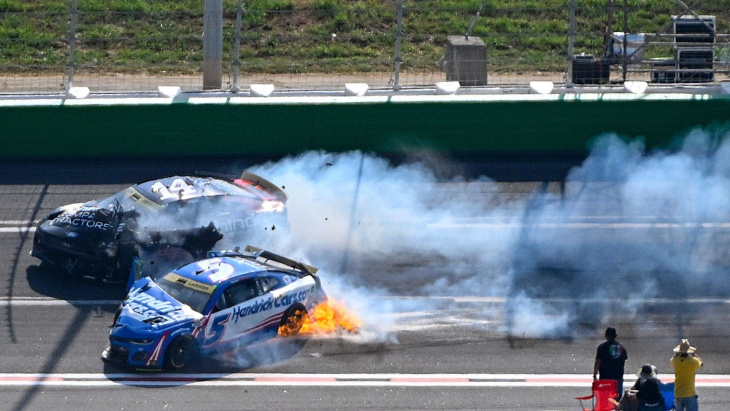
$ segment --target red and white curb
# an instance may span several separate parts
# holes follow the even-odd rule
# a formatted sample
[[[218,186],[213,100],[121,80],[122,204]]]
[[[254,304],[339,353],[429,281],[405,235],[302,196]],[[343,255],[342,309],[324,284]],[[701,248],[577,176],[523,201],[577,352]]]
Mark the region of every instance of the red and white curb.
[[[589,387],[592,381],[590,376],[571,374],[265,374],[245,373],[223,374],[175,374],[171,373],[149,374],[117,373],[103,374],[99,373],[87,374],[62,374],[2,373],[0,377],[0,386],[171,386],[182,385],[205,386],[373,386],[430,387]],[[723,387],[730,388],[730,375],[698,375],[696,379],[696,387]],[[672,382],[673,378],[668,377],[661,380],[666,383]],[[633,374],[629,380],[633,382]]]

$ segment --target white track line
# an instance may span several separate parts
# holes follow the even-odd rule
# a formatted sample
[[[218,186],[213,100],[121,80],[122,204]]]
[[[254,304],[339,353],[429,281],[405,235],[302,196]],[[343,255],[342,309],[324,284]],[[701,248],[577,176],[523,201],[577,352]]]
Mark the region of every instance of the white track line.
[[[592,379],[584,374],[265,374],[245,373],[223,374],[137,374],[129,373],[91,374],[48,374],[2,373],[0,377],[0,386],[177,386],[182,385],[205,386],[319,386],[323,387],[362,386],[457,387],[585,387],[590,386]],[[697,375],[696,382],[697,387],[715,387],[730,388],[730,375]],[[673,378],[669,377],[665,382],[671,382]]]
[[[50,297],[0,297],[0,307],[41,306],[82,306],[119,305],[122,300],[61,300]],[[394,300],[433,301],[449,301],[455,303],[480,304],[503,304],[509,299],[505,297],[472,297],[466,296],[462,297],[436,296],[385,296],[381,297],[373,297],[374,300],[390,301]],[[674,304],[678,303],[687,304],[730,304],[730,299],[718,298],[693,298],[680,300],[674,299],[655,298],[651,299],[643,299],[641,304]],[[613,298],[600,299],[596,298],[586,299],[539,299],[539,301],[550,303],[566,303],[575,302],[612,304],[631,300],[625,300]]]
[[[116,306],[120,304],[122,300],[61,300],[50,297],[0,297],[0,307],[6,307],[10,306],[14,307],[23,306],[89,306],[112,305]]]
[[[23,233],[34,232],[36,231],[36,227],[0,227],[0,233]]]

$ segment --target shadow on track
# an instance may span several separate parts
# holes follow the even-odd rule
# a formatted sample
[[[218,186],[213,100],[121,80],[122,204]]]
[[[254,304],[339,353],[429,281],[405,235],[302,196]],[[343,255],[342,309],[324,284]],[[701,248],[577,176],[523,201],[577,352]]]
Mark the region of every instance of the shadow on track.
[[[255,157],[248,158],[232,157],[163,157],[145,158],[141,157],[129,158],[114,157],[116,158],[84,159],[49,159],[3,160],[4,171],[0,176],[0,185],[35,184],[53,185],[58,184],[82,185],[134,183],[174,175],[189,175],[199,171],[215,172],[225,174],[240,174],[240,170],[271,159]]]
[[[13,256],[10,269],[6,296],[9,300],[13,297],[15,284],[18,268],[20,263],[21,253],[25,245],[30,239],[30,230],[24,230],[20,232],[19,244]],[[28,221],[26,228],[30,229],[40,213],[41,207],[48,190],[48,185],[44,185],[41,192],[38,196],[38,199],[32,209],[32,213],[31,217]],[[6,309],[6,317],[9,339],[13,344],[17,343],[17,338],[15,334],[13,316],[13,306],[9,304]]]
[[[229,350],[210,356],[205,356],[198,359],[192,364],[180,370],[159,372],[144,371],[139,373],[139,377],[130,377],[128,373],[133,373],[137,370],[105,362],[103,372],[111,380],[127,385],[141,385],[148,386],[150,381],[156,381],[155,386],[165,385],[164,381],[169,381],[171,385],[179,385],[185,382],[195,382],[210,379],[206,374],[226,374],[242,372],[257,367],[273,365],[292,358],[298,354],[308,342],[308,338],[304,337],[289,338],[277,337],[276,338]],[[175,375],[185,375],[182,379]]]
[[[36,265],[34,266],[29,266],[26,271],[28,284],[30,285],[31,289],[39,294],[56,299],[69,301],[73,304],[74,301],[92,301],[96,300],[115,301],[122,301],[126,295],[124,284],[107,284],[85,280],[66,275],[50,267]]]
[[[229,174],[240,174],[241,170],[270,161],[279,161],[281,156],[252,155],[248,156],[177,156],[47,159],[3,159],[4,172],[0,175],[0,185],[35,184],[72,184],[76,185],[133,183],[177,174],[186,175],[201,171]],[[451,178],[456,175],[468,178],[486,176],[495,181],[523,182],[530,181],[563,181],[571,168],[581,163],[585,159],[586,153],[506,153],[462,154],[446,155],[429,151],[406,155],[386,154],[380,155],[395,164],[418,162],[425,164],[439,178]]]
[[[78,333],[88,319],[94,312],[93,308],[89,307],[81,307],[77,312],[63,336],[58,340],[62,342],[55,347],[53,352],[48,355],[48,359],[38,372],[42,374],[52,374],[58,364],[59,359],[63,358],[66,353],[73,344],[73,342]],[[24,410],[32,401],[34,397],[45,389],[41,384],[30,387],[26,392],[22,399],[15,404],[11,409],[15,411]]]

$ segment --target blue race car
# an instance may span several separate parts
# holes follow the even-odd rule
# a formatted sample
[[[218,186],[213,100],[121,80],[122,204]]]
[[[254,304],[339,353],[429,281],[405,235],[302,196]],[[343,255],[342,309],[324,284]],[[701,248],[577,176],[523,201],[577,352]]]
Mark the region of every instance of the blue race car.
[[[248,246],[243,253],[236,251],[211,252],[207,258],[184,265],[156,279],[145,277],[135,281],[115,318],[109,338],[111,345],[102,353],[102,360],[138,369],[176,370],[187,367],[202,355],[216,355],[237,347],[281,335],[286,336],[296,335],[307,320],[307,312],[326,298],[315,268],[259,248]],[[141,277],[137,271],[132,277]]]

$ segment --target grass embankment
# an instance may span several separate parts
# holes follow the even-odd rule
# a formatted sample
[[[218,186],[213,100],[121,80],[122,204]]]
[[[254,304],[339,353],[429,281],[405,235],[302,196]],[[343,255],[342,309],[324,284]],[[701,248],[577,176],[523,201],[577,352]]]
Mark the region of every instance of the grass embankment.
[[[353,72],[390,70],[395,54],[396,0],[245,0],[240,54],[242,71],[247,72]],[[473,35],[481,37],[487,45],[490,67],[494,71],[550,71],[562,69],[567,51],[568,11],[569,0],[404,0],[402,57],[404,69],[438,70],[437,62],[444,52],[447,36],[466,33],[481,3],[484,7],[472,31]],[[108,72],[194,73],[202,68],[203,0],[78,0],[77,38],[75,63],[86,70]],[[68,64],[71,0],[0,0],[0,69],[6,73],[35,73],[62,69]],[[608,15],[605,0],[578,0],[575,52],[600,53]],[[627,31],[653,33],[668,25],[670,16],[681,12],[675,1],[665,0],[628,0]],[[232,63],[236,18],[236,0],[224,0],[224,63]],[[730,0],[715,0],[700,5],[696,12],[717,15],[718,32],[729,33]],[[623,1],[615,0],[614,31],[624,31]]]

